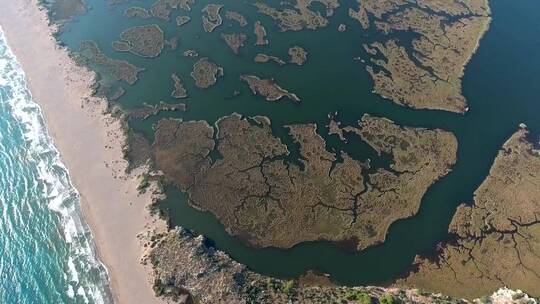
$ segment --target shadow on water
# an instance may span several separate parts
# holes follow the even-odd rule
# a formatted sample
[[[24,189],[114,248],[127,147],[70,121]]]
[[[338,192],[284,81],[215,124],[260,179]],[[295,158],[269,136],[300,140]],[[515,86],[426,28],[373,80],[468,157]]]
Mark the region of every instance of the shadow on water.
[[[126,19],[120,17],[126,5],[112,9],[99,0],[92,0],[92,11],[72,23],[60,38],[72,48],[77,48],[80,40],[91,39],[96,41],[108,56],[127,60],[146,69],[135,86],[129,88],[119,102],[125,109],[140,106],[142,102],[156,103],[161,100],[172,102],[170,74],[177,71],[184,81],[190,97],[186,100],[188,112],[176,115],[185,119],[205,119],[211,122],[234,111],[246,115],[265,115],[272,118],[275,135],[286,138],[286,130],[280,126],[293,123],[317,122],[320,128],[327,124],[327,114],[337,111],[344,124],[355,124],[364,113],[387,117],[403,125],[445,129],[453,132],[459,140],[458,161],[451,173],[433,185],[424,196],[418,215],[392,224],[385,243],[358,253],[351,253],[325,242],[304,243],[288,250],[250,248],[227,234],[213,215],[194,210],[187,205],[185,195],[174,189],[168,189],[168,198],[160,206],[170,214],[171,224],[185,226],[205,235],[218,247],[259,273],[281,277],[297,276],[309,269],[316,269],[330,274],[337,281],[346,284],[364,284],[387,283],[408,269],[416,254],[434,255],[436,244],[448,238],[447,228],[457,205],[472,200],[473,193],[488,173],[492,161],[503,142],[516,130],[519,123],[524,121],[536,135],[540,130],[540,101],[540,57],[537,52],[540,47],[540,3],[533,0],[515,1],[491,0],[493,21],[476,54],[467,67],[462,89],[472,108],[466,115],[403,108],[372,94],[372,83],[362,64],[351,59],[363,55],[361,45],[370,39],[353,20],[348,18],[345,5],[338,9],[329,27],[315,32],[279,33],[266,16],[257,15],[251,6],[247,9],[240,3],[227,3],[225,8],[243,11],[251,23],[259,18],[267,28],[270,45],[258,49],[249,42],[241,51],[241,56],[234,56],[219,38],[220,31],[227,32],[244,31],[254,41],[251,25],[242,29],[226,20],[221,28],[210,34],[201,32],[199,11],[208,1],[198,1],[191,13],[192,21],[179,29],[173,21]],[[165,31],[167,38],[176,35],[180,37],[178,51],[165,50],[161,56],[152,60],[114,51],[110,45],[123,29],[143,23],[158,23]],[[246,85],[237,80],[242,73],[275,78],[281,86],[298,94],[303,103],[298,104],[285,100],[278,103],[269,103],[252,96]],[[182,57],[181,52],[192,47],[225,68],[225,76],[210,90],[198,90],[189,76],[194,60]],[[269,64],[256,64],[251,60],[256,53],[263,52],[285,58],[287,47],[300,44],[310,52],[308,64],[301,67],[290,65],[279,67]],[[151,136],[151,127],[160,117],[134,123],[134,128]],[[338,33],[336,28],[341,21],[349,26],[346,32]],[[149,6],[149,1],[131,1],[131,5]],[[229,98],[234,90],[240,90],[241,96]],[[100,20],[99,26],[95,26],[96,17]],[[329,141],[336,141],[325,135]]]

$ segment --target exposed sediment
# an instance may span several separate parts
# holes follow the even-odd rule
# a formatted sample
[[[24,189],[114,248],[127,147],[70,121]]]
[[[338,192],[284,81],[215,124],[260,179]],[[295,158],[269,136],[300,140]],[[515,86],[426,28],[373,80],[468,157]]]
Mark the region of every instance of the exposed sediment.
[[[521,289],[535,297],[540,297],[540,265],[538,261],[540,253],[540,154],[527,139],[527,129],[520,129],[505,143],[499,152],[487,177],[475,192],[474,203],[459,205],[448,231],[456,238],[452,241],[441,246],[439,256],[433,261],[419,257],[416,260],[417,270],[410,273],[408,277],[398,282],[399,285],[416,286],[426,290],[431,290],[462,297],[470,298],[482,296],[501,286]]]
[[[169,46],[171,50],[176,50],[178,46],[179,37],[172,37],[171,38],[164,41],[165,45]]]
[[[194,58],[199,57],[199,55],[197,51],[192,49],[190,49],[183,52],[183,54],[184,57]]]

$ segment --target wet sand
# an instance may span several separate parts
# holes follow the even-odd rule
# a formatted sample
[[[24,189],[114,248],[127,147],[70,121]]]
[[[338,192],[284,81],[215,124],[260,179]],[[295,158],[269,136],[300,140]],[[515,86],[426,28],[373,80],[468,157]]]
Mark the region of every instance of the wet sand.
[[[36,0],[10,0],[0,2],[0,24],[7,38],[8,43],[25,71],[27,82],[34,101],[41,106],[49,132],[61,154],[63,162],[70,172],[71,179],[81,196],[82,209],[85,217],[91,228],[100,257],[108,269],[112,294],[116,303],[158,303],[163,302],[154,297],[147,270],[140,263],[142,251],[137,235],[153,225],[158,225],[160,229],[164,227],[164,223],[151,218],[145,206],[151,201],[151,194],[138,195],[136,174],[128,176],[124,173],[127,163],[122,156],[122,148],[125,138],[119,121],[103,113],[105,106],[104,101],[90,96],[94,74],[86,69],[76,66],[65,50],[57,46],[48,23],[46,13],[38,9]]]

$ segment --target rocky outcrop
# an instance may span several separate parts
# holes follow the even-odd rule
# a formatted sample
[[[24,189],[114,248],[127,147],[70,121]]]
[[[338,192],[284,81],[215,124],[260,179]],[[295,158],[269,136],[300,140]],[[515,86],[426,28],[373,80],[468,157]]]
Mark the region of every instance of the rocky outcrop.
[[[150,264],[153,270],[154,288],[156,295],[164,297],[173,303],[253,303],[264,304],[295,303],[448,303],[522,303],[533,304],[538,303],[522,292],[503,289],[496,292],[491,296],[471,302],[461,299],[447,297],[440,294],[424,293],[416,289],[407,289],[372,287],[341,287],[325,284],[318,286],[301,283],[297,280],[286,280],[276,279],[254,273],[245,266],[235,261],[225,253],[207,245],[206,238],[180,227],[166,233],[156,234],[146,241],[145,245],[149,248],[148,253],[143,259],[143,263]]]

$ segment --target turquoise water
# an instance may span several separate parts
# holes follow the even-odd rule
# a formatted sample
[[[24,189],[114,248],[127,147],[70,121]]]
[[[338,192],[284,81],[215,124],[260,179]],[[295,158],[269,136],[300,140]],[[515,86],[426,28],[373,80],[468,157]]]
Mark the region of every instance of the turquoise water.
[[[24,73],[6,44],[5,38],[0,28],[0,303],[110,303],[106,270],[97,258],[88,227],[82,220],[80,215],[78,194],[70,182],[68,173],[60,160],[59,155],[47,133],[40,109],[33,101],[25,82]]]

